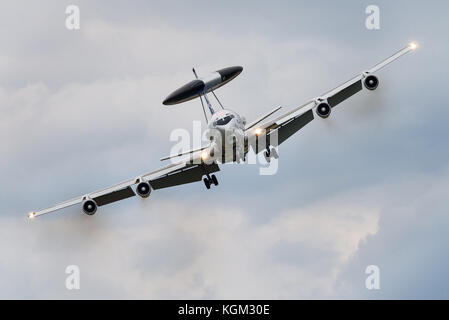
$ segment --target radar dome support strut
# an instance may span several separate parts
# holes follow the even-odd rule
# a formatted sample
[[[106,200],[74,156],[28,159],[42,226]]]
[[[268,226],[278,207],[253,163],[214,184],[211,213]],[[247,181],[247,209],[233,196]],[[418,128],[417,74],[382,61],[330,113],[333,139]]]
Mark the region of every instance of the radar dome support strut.
[[[206,120],[206,124],[208,123],[208,119],[206,113],[203,101],[201,96],[200,95],[200,99],[202,106],[203,112]]]
[[[205,110],[204,105],[202,99],[202,97],[204,97],[208,107],[211,114],[212,116],[215,112],[215,110],[213,109],[211,104],[207,96],[207,93],[203,91],[203,92],[204,93],[200,94],[200,98],[203,109],[203,110],[206,120],[207,123],[208,121]],[[197,80],[198,78],[198,76],[196,72],[195,68],[192,68],[192,72],[193,72]],[[221,103],[220,104],[221,106]]]
[[[224,109],[224,108],[220,101],[213,90],[211,90],[212,93],[218,102],[221,108]]]

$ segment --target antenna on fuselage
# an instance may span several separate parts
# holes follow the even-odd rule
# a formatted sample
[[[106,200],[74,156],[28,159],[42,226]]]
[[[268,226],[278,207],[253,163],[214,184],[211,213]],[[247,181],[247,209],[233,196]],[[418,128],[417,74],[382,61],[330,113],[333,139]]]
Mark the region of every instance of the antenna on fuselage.
[[[192,68],[192,70],[194,74],[196,79],[198,79],[198,75],[197,74],[195,68]]]
[[[203,96],[207,104],[211,114],[212,116],[215,112],[209,100],[208,99],[206,92],[203,92],[200,96],[201,103],[203,108],[203,110],[206,120],[207,123],[208,121],[205,110],[203,100],[202,102],[202,98]],[[198,78],[198,76],[196,72],[195,68],[192,68],[192,72],[193,72],[196,78],[197,80]],[[221,106],[221,103],[220,104]]]

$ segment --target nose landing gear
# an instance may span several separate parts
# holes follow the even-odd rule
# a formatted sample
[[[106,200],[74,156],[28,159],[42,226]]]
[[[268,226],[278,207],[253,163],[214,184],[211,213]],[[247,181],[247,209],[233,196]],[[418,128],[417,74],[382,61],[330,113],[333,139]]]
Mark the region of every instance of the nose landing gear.
[[[208,176],[204,178],[203,181],[207,189],[211,189],[210,188],[212,184],[216,186],[218,186],[218,181],[215,175],[211,175],[211,177],[208,173],[207,175]]]

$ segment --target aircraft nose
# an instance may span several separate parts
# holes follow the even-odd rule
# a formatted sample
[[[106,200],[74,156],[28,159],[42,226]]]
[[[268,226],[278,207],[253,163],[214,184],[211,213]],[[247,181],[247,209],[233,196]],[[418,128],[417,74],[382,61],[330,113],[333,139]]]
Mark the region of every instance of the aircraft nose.
[[[205,85],[203,81],[199,80],[194,80],[181,87],[170,94],[163,102],[164,105],[171,105],[176,104],[190,100],[200,95],[204,91]]]
[[[229,67],[222,69],[216,71],[221,75],[221,78],[222,82],[227,82],[231,80],[237,76],[242,72],[243,68],[244,67],[238,66],[232,66],[234,67]]]

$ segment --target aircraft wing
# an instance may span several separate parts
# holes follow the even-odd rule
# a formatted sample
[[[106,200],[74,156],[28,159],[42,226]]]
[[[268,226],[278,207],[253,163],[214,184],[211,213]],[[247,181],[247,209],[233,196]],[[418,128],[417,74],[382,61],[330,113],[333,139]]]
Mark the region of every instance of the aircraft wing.
[[[133,186],[145,181],[150,184],[151,188],[155,190],[189,183],[193,182],[200,181],[206,172],[213,173],[220,170],[217,164],[214,162],[210,164],[202,163],[195,158],[191,157],[188,161],[171,164],[155,171],[144,174],[136,178],[130,179],[110,187],[90,193],[86,195],[77,197],[42,210],[30,212],[27,217],[32,218],[72,206],[80,204],[87,200],[93,200],[98,207],[135,196],[136,192]]]
[[[327,104],[331,109],[362,90],[364,86],[364,82],[368,77],[402,56],[416,48],[416,43],[412,43],[407,46],[368,70],[359,74],[342,84],[328,91],[317,98],[312,99],[275,119],[245,131],[248,141],[255,141],[257,137],[264,136],[269,140],[271,145],[279,145],[314,119],[314,110],[322,103]],[[248,144],[246,150],[251,146],[257,153],[265,149],[265,143],[263,147],[257,145]],[[272,139],[274,134],[277,134],[277,142]]]
[[[268,113],[260,117],[251,123],[246,125],[245,131],[252,128],[256,126],[256,125],[264,120],[273,114],[278,111],[283,107],[279,106]]]

